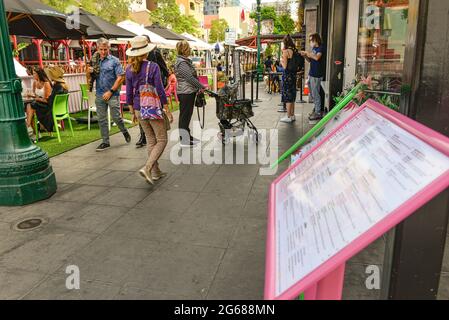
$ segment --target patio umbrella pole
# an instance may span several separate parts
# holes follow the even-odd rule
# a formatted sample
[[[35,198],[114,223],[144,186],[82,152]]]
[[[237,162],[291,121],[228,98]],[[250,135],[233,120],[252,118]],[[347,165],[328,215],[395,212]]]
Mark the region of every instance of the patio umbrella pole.
[[[49,161],[48,155],[32,143],[28,135],[25,120],[24,108],[21,95],[22,89],[21,81],[15,74],[9,36],[9,30],[5,13],[4,1],[0,0],[0,55],[3,59],[0,59],[0,206],[15,206],[28,204],[48,198],[54,194],[57,188],[55,176]]]

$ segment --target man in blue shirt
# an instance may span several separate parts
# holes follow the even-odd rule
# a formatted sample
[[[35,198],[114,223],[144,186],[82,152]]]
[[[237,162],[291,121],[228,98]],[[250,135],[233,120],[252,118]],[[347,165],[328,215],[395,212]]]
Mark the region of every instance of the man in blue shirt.
[[[309,82],[310,91],[314,102],[314,112],[309,116],[309,120],[314,121],[319,120],[323,118],[323,112],[322,108],[320,92],[321,88],[321,83],[323,79],[324,75],[323,70],[323,52],[322,41],[320,35],[316,33],[311,35],[309,39],[312,50],[311,52],[302,51],[301,54],[310,63]]]
[[[101,134],[103,141],[96,149],[98,151],[103,151],[111,147],[110,146],[107,113],[108,108],[110,108],[112,118],[124,136],[127,143],[131,142],[131,137],[125,126],[120,114],[120,91],[124,78],[125,73],[119,60],[110,54],[110,45],[108,39],[100,38],[97,42],[97,50],[100,56],[100,72],[96,80],[96,105],[98,118]],[[93,68],[89,68],[89,72],[93,72]]]

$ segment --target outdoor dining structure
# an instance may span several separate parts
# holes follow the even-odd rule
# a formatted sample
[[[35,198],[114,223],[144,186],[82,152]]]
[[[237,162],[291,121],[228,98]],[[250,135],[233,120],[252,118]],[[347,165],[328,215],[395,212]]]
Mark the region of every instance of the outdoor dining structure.
[[[64,78],[69,88],[69,95],[66,103],[67,115],[87,110],[95,109],[92,100],[86,99],[86,95],[81,92],[83,87],[87,82],[87,64],[96,50],[96,41],[100,38],[110,39],[111,51],[122,63],[125,68],[127,63],[126,51],[129,46],[129,40],[136,35],[147,35],[152,43],[156,44],[169,66],[174,63],[175,55],[174,50],[178,41],[185,40],[190,43],[193,53],[192,59],[202,83],[214,91],[218,89],[217,69],[212,60],[214,46],[188,33],[180,35],[160,25],[144,26],[128,20],[119,23],[115,25],[80,8],[76,9],[80,21],[73,21],[73,16],[56,10],[35,0],[0,0],[1,43],[0,51],[4,51],[0,65],[0,205],[20,205],[44,199],[52,195],[56,189],[56,181],[48,160],[48,155],[30,141],[24,119],[24,103],[32,102],[24,94],[30,92],[33,84],[32,70],[36,67],[44,68],[52,66],[60,66],[64,71]],[[254,50],[247,48],[241,49],[254,55]],[[38,134],[37,120],[33,126]],[[57,131],[59,144],[62,139]]]

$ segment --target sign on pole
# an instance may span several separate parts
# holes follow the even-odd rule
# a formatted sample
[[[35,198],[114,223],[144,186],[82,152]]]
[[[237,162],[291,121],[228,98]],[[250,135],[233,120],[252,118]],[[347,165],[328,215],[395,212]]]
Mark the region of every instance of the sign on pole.
[[[235,45],[237,38],[236,30],[235,29],[227,28],[225,34],[225,44],[228,45]]]
[[[273,183],[270,190],[266,269],[265,299],[294,299],[304,292],[315,297],[324,297],[333,291],[336,299],[340,298],[343,282],[344,266],[347,261],[406,218],[449,186],[449,138],[442,135],[370,99],[329,135],[307,153]]]

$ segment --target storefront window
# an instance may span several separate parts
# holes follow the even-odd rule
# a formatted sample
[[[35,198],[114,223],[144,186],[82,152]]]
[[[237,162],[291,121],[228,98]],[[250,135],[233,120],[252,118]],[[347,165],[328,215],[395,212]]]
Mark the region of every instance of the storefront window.
[[[357,65],[357,74],[361,76],[371,76],[373,79],[374,89],[391,92],[400,92],[402,84],[405,48],[408,24],[408,16],[409,0],[381,0],[375,1],[365,0],[361,0],[358,44]]]

